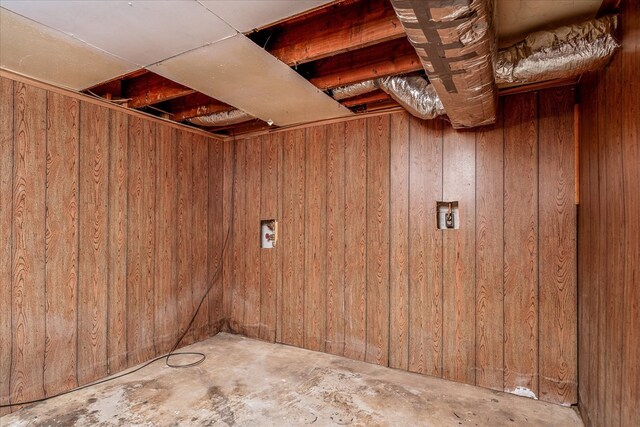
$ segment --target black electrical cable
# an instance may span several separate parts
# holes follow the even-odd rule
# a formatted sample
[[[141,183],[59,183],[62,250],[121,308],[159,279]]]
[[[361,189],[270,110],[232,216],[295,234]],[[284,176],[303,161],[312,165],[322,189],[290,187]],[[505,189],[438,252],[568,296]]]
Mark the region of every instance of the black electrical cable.
[[[86,384],[64,392],[38,399],[16,403],[2,404],[0,408],[4,408],[15,406],[27,405],[42,402],[57,397],[69,394],[73,392],[121,378],[139,371],[160,360],[165,359],[166,366],[173,368],[187,368],[196,366],[202,363],[206,359],[206,355],[201,352],[175,352],[193,324],[199,312],[201,307],[214,285],[219,281],[223,266],[223,262],[229,239],[232,233],[234,217],[235,189],[236,159],[235,134],[233,136],[233,145],[231,187],[231,213],[228,227],[217,267],[206,291],[199,303],[187,326],[169,352],[165,354],[152,359],[142,365],[123,373],[94,382]],[[175,356],[199,356],[199,359],[193,362],[185,364],[175,364],[170,362],[170,358]]]

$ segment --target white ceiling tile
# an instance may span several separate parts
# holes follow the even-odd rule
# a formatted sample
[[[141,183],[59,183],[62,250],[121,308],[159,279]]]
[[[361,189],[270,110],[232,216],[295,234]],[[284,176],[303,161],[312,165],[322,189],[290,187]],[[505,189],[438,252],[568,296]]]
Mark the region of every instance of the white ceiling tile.
[[[0,5],[21,15],[71,35],[89,44],[141,66],[145,66],[181,53],[236,34],[235,30],[195,0],[182,0],[146,1],[137,0],[123,1],[104,1],[87,0],[83,1],[61,0],[40,1],[36,0],[1,0]]]
[[[594,17],[601,5],[603,0],[498,0],[496,4],[497,10],[496,23],[499,42],[500,47],[508,46],[519,41],[531,32],[546,28],[552,28],[580,18]]]
[[[81,90],[137,69],[137,65],[130,63],[101,51],[60,32],[22,17],[0,7],[0,67],[46,82],[71,89]]]
[[[272,0],[268,1],[262,0],[198,0],[201,3],[236,29],[241,32],[246,32],[278,21],[283,19],[331,2],[333,0]]]
[[[149,67],[149,70],[229,104],[265,121],[272,120],[275,124],[280,126],[352,115],[352,112],[318,89],[289,67],[262,49],[242,34],[238,35],[175,57]]]

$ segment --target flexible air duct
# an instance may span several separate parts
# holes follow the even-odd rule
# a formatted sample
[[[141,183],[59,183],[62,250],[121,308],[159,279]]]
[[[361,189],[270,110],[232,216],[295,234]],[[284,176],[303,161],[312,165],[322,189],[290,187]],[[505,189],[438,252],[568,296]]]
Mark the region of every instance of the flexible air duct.
[[[243,111],[238,109],[228,111],[215,113],[210,115],[195,117],[188,119],[189,122],[196,125],[205,126],[225,126],[237,124],[254,119],[254,117]]]
[[[620,45],[614,36],[618,21],[617,15],[611,15],[583,22],[575,25],[559,27],[553,30],[536,32],[529,35],[522,41],[508,48],[502,49],[498,52],[495,74],[497,83],[528,83],[554,79],[571,77],[600,68],[606,65]]]

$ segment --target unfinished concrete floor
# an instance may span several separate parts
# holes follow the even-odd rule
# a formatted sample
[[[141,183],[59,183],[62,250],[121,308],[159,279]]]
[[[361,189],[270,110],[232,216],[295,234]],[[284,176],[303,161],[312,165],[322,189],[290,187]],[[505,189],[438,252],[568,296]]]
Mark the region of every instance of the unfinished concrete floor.
[[[185,369],[170,369],[160,362],[129,376],[30,406],[0,419],[1,426],[112,426],[172,426],[177,425],[246,426],[276,426],[313,424],[319,426],[351,425],[430,426],[583,426],[573,409],[507,394],[287,346],[273,344],[222,333],[210,339],[187,347],[183,351],[202,351],[208,358],[197,367]]]

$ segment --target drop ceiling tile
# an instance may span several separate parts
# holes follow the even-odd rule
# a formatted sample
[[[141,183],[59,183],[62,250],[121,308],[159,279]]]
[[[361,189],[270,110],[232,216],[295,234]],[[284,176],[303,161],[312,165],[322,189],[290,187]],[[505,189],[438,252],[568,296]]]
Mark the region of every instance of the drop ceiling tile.
[[[40,1],[36,0],[2,0],[0,5],[14,12],[58,30],[119,57],[142,66],[148,65],[181,53],[236,34],[235,30],[195,0],[182,0],[146,1],[137,0],[123,1],[104,1],[87,0],[83,1],[61,0]]]
[[[566,23],[575,19],[594,17],[602,4],[602,0],[498,0],[496,4],[497,14],[496,18],[498,38],[500,47],[508,46],[519,41],[530,32],[537,31],[544,28],[552,28]]]
[[[0,66],[5,69],[19,73],[39,80],[74,90],[80,90],[94,85],[100,82],[111,79],[134,70],[137,66],[92,47],[65,34],[25,18],[0,7]]]
[[[149,70],[229,104],[265,121],[271,120],[280,126],[346,116],[353,114],[352,112],[318,89],[289,67],[258,46],[242,34],[238,35],[175,57],[149,67]]]
[[[259,28],[324,4],[331,2],[333,0],[300,0],[296,1],[288,0],[272,0],[268,1],[262,0],[197,0],[214,13],[220,17],[240,32],[246,32],[254,29]]]

